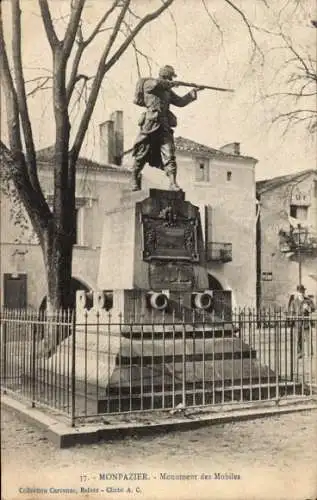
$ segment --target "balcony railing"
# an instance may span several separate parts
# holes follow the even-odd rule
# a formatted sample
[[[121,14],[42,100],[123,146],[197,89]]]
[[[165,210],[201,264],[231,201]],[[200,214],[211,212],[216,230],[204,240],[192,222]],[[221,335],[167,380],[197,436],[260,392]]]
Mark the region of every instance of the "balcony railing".
[[[206,255],[207,261],[229,262],[232,261],[232,243],[214,242],[208,242],[206,246]]]
[[[302,253],[312,254],[317,253],[317,236],[316,236],[306,229],[302,228],[300,232],[296,229],[290,229],[289,231],[281,230],[279,232],[279,243],[280,251],[284,253],[292,252],[296,252],[300,251]]]

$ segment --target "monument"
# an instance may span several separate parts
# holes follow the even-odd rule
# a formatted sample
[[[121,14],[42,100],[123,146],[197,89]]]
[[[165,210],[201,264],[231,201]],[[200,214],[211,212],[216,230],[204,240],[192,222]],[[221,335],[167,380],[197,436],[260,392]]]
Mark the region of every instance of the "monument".
[[[172,408],[178,405],[208,404],[233,399],[249,398],[251,390],[250,381],[254,384],[254,391],[259,395],[259,384],[274,380],[274,374],[269,367],[260,365],[255,350],[240,337],[237,325],[214,315],[212,290],[208,290],[208,281],[199,208],[186,200],[184,191],[167,191],[151,189],[147,191],[129,192],[124,193],[119,207],[115,210],[105,214],[98,283],[99,291],[95,293],[90,311],[85,306],[85,292],[78,292],[76,341],[78,345],[91,346],[86,367],[85,376],[92,387],[98,385],[97,409],[98,413],[156,408]],[[82,331],[80,325],[89,325]],[[96,355],[100,362],[97,370]],[[98,313],[98,326],[95,320]]]
[[[173,130],[177,124],[177,119],[170,110],[170,105],[182,107],[196,100],[197,91],[207,87],[176,81],[174,67],[167,65],[160,69],[158,77],[141,79],[137,84],[135,103],[145,109],[139,121],[140,130],[133,148],[132,184],[131,191],[123,193],[119,206],[105,214],[97,289],[89,299],[84,292],[78,292],[76,314],[76,376],[83,381],[86,395],[88,385],[95,396],[98,413],[165,408],[257,398],[272,397],[270,380],[276,376],[269,367],[261,365],[254,349],[243,341],[238,325],[214,314],[213,291],[208,289],[209,285],[199,208],[186,200],[185,195],[176,182],[177,168]],[[154,189],[141,191],[141,171],[146,163],[165,171],[170,181],[170,191]],[[192,90],[182,98],[172,90],[180,85],[193,86]]]

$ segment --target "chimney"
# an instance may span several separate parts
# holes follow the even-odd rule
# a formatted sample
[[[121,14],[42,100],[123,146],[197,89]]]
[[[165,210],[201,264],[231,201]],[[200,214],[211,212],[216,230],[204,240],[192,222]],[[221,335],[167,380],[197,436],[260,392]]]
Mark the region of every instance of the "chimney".
[[[240,155],[240,143],[236,142],[235,142],[224,145],[220,148],[220,152],[221,150],[222,152],[234,155]]]
[[[115,143],[114,126],[114,122],[111,120],[107,120],[99,125],[100,141],[100,163],[110,164],[114,164],[115,155],[115,151],[114,147]]]
[[[123,121],[123,111],[117,110],[111,114],[111,119],[114,124],[114,163],[117,165],[121,165],[124,148],[124,144]]]

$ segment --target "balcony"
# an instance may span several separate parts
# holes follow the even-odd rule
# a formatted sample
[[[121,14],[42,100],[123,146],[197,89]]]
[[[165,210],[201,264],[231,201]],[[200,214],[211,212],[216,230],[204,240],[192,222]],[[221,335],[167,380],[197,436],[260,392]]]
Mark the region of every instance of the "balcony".
[[[209,242],[206,245],[206,258],[208,262],[212,261],[215,262],[223,262],[223,263],[232,261],[232,243]]]
[[[299,252],[303,254],[317,254],[317,236],[306,228],[302,227],[295,228],[291,227],[288,231],[280,229],[279,234],[279,248],[282,253],[286,253],[293,252],[291,253]]]

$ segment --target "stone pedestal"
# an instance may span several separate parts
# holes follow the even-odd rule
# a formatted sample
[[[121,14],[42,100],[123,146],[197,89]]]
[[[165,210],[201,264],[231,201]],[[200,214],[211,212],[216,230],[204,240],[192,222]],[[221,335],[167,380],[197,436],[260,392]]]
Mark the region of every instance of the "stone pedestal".
[[[95,292],[89,304],[83,291],[77,293],[76,366],[77,378],[96,388],[98,412],[103,412],[166,407],[173,407],[178,404],[186,405],[215,403],[222,400],[243,398],[243,383],[250,392],[250,381],[257,385],[258,397],[265,397],[259,386],[275,376],[268,367],[261,366],[254,350],[241,339],[236,324],[222,321],[213,314],[212,291],[208,290],[208,280],[199,208],[185,200],[184,192],[153,190],[124,193],[119,207],[114,211],[105,214],[98,282],[99,290]]]
[[[136,301],[132,310],[136,316],[147,315],[145,304],[142,300],[149,291],[159,292],[166,291],[172,301],[183,303],[186,307],[190,307],[191,295],[194,290],[204,290],[208,288],[208,278],[204,263],[204,247],[200,220],[199,209],[186,200],[183,192],[164,191],[151,189],[147,192],[128,192],[123,195],[120,206],[117,210],[105,214],[105,218],[100,261],[98,284],[99,290],[111,290],[114,294],[113,313],[123,312],[126,319],[131,320],[131,300]],[[134,292],[127,293],[128,289]],[[144,291],[137,296],[140,290]]]

